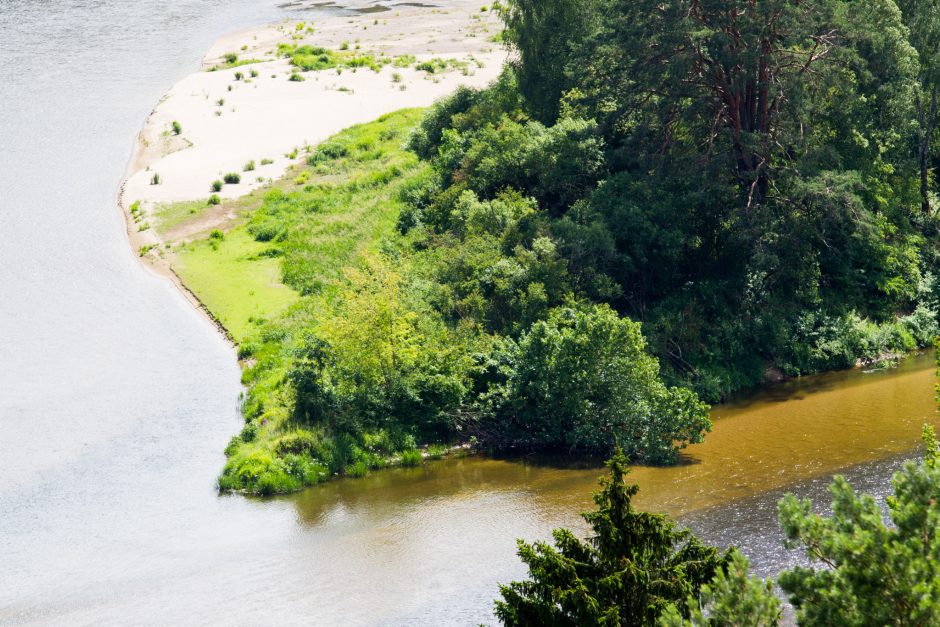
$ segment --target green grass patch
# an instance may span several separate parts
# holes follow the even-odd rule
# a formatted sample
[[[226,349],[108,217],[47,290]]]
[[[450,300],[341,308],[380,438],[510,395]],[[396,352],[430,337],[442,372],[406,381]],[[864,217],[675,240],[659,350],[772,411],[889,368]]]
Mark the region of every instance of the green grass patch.
[[[278,56],[288,58],[293,66],[304,72],[332,69],[350,69],[367,68],[378,73],[387,64],[399,68],[409,67],[416,62],[415,56],[407,55],[395,57],[368,55],[349,50],[348,41],[338,50],[331,50],[327,48],[303,45],[279,44],[278,49]]]
[[[223,237],[210,237],[205,240],[184,245],[178,249],[174,270],[237,341],[243,341],[254,329],[259,322],[280,314],[298,298],[298,294],[280,281],[281,272],[279,260],[271,255],[270,244],[256,241],[243,227],[237,227]]]
[[[206,209],[210,202],[203,200],[195,200],[193,201],[187,201],[168,203],[162,203],[156,206],[153,212],[153,216],[157,232],[165,233],[184,223],[197,217]]]
[[[439,74],[454,69],[454,70],[469,71],[469,62],[451,58],[433,58],[417,64],[414,69],[431,74]]]
[[[222,63],[212,66],[205,71],[213,72],[221,70],[230,69],[237,67],[265,62],[267,59],[258,59],[252,58],[244,59],[240,59],[236,53],[228,53],[224,58]]]

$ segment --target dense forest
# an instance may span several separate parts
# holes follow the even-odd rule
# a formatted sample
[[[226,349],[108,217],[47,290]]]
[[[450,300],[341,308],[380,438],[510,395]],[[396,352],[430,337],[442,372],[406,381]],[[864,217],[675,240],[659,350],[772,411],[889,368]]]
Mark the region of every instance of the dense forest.
[[[310,157],[311,183],[299,192],[272,191],[249,220],[247,230],[282,260],[283,281],[304,296],[283,318],[266,324],[240,350],[249,363],[245,431],[231,443],[221,487],[268,492],[295,489],[336,471],[357,474],[423,444],[473,441],[491,450],[551,449],[606,454],[620,446],[633,462],[671,463],[681,447],[701,440],[710,427],[706,403],[766,380],[873,362],[927,345],[938,332],[936,140],[940,83],[940,9],[929,1],[773,0],[513,0],[501,7],[512,57],[498,81],[482,91],[463,88],[431,108],[407,138],[390,122],[323,144]],[[323,275],[308,223],[325,202],[363,202],[384,197],[383,215],[397,214],[397,230],[334,279]],[[339,183],[336,174],[354,163],[374,170]]]

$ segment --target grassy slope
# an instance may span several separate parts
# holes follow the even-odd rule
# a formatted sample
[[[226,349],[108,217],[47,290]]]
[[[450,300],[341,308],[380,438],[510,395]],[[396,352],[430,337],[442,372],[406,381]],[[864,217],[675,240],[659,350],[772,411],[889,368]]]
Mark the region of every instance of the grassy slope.
[[[423,173],[427,167],[401,146],[421,117],[419,109],[387,115],[372,123],[353,127],[323,143],[303,167],[296,168],[261,199],[242,203],[244,219],[221,238],[209,238],[179,247],[175,267],[184,282],[225,326],[240,345],[240,354],[248,364],[242,379],[249,389],[244,407],[246,426],[225,451],[229,457],[219,487],[266,493],[291,491],[314,483],[333,473],[362,474],[400,452],[382,433],[364,435],[359,440],[339,439],[292,421],[290,392],[284,382],[294,348],[305,331],[315,325],[318,310],[329,305],[334,281],[365,252],[376,250],[382,242],[393,235],[400,207],[399,195],[402,185]]]

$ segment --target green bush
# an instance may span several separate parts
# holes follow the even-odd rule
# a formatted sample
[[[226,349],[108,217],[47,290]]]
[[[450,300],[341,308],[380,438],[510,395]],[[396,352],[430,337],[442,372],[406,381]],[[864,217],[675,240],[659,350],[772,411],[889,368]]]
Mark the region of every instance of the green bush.
[[[223,179],[226,184],[239,184],[241,180],[240,174],[233,172],[229,172],[224,175]]]
[[[219,192],[222,190],[223,186],[223,181],[219,180],[216,180],[211,183],[210,188],[212,192]]]
[[[401,465],[405,467],[414,467],[420,465],[423,461],[423,457],[420,451],[413,450],[411,451],[405,451],[401,454],[400,459]]]
[[[490,361],[501,364],[504,380],[491,386],[483,398],[482,419],[478,430],[482,443],[498,448],[559,448],[608,453],[620,446],[633,459],[656,463],[674,463],[679,449],[700,441],[711,428],[707,406],[686,388],[667,388],[659,377],[659,362],[647,353],[639,324],[620,317],[606,306],[595,306],[582,311],[568,308],[553,310],[547,320],[535,323],[517,344],[508,340],[498,347]]]

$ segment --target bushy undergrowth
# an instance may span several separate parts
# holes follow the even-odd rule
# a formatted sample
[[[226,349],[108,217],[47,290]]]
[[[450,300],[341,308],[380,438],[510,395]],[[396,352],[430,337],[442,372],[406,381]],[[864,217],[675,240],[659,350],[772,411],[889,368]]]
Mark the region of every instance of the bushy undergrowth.
[[[324,143],[308,160],[309,183],[300,189],[277,187],[267,193],[244,227],[257,242],[268,244],[266,256],[279,258],[284,282],[305,296],[278,319],[260,321],[239,348],[239,358],[250,361],[242,377],[249,389],[243,407],[247,427],[227,447],[228,460],[219,481],[220,489],[269,494],[293,491],[335,475],[359,476],[395,460],[405,464],[414,463],[417,442],[410,430],[374,423],[349,426],[339,419],[320,420],[315,409],[298,402],[298,394],[318,384],[310,371],[317,358],[308,341],[313,332],[340,323],[341,307],[348,307],[350,300],[336,298],[352,278],[343,269],[355,265],[362,256],[375,255],[383,240],[394,233],[401,186],[427,169],[401,146],[421,113],[408,111],[380,118],[377,122],[352,128]],[[346,331],[337,326],[332,331],[341,336]],[[337,397],[349,392],[336,390]]]

